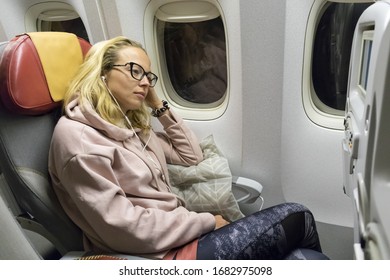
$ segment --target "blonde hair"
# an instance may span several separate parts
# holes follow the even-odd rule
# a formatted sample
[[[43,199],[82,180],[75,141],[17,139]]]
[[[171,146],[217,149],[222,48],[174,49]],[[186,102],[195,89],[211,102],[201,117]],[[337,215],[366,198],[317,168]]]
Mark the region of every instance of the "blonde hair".
[[[63,106],[66,107],[75,96],[79,96],[79,100],[81,107],[88,102],[103,119],[115,125],[123,124],[123,115],[120,108],[115,103],[110,95],[106,86],[102,80],[102,76],[112,69],[113,65],[117,62],[118,56],[118,52],[123,48],[131,46],[139,48],[145,51],[142,45],[125,37],[120,36],[109,40],[100,42],[93,45],[87,54],[84,61],[69,86],[64,98]],[[131,123],[134,127],[139,128],[146,132],[150,129],[150,114],[145,104],[142,104],[141,108],[137,110],[129,110],[126,114]]]

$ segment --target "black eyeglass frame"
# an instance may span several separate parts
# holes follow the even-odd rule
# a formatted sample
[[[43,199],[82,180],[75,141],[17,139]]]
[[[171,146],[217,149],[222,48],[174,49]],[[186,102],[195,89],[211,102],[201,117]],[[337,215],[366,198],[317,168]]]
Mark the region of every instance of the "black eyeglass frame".
[[[118,67],[116,66],[125,67],[129,65],[130,67],[129,71],[132,77],[136,80],[140,81],[146,76],[150,85],[150,87],[154,87],[156,84],[158,79],[157,75],[151,72],[146,72],[142,66],[134,62],[128,62],[124,64],[115,64],[111,66],[114,67]],[[140,78],[135,77],[133,73],[133,69],[134,65],[140,68],[142,71],[143,72]]]

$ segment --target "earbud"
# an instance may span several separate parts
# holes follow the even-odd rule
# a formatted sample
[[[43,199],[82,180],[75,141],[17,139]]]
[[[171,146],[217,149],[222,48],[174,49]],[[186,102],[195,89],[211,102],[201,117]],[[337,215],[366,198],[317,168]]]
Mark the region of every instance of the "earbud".
[[[106,81],[106,77],[105,76],[101,76],[102,81],[105,83]]]

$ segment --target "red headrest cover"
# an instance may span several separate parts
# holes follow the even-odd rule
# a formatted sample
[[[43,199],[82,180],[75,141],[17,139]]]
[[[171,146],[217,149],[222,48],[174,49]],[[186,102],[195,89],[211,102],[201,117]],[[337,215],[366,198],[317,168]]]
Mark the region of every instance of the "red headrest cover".
[[[33,115],[43,114],[53,109],[61,104],[61,97],[53,98],[53,85],[56,86],[57,80],[61,79],[63,75],[60,72],[58,77],[53,76],[51,69],[62,69],[65,71],[70,68],[68,63],[61,62],[68,59],[63,59],[64,44],[69,44],[69,40],[62,40],[64,34],[66,39],[74,34],[55,32],[36,32],[38,33],[23,34],[12,39],[7,45],[4,50],[0,60],[0,102],[5,109],[18,114]],[[79,65],[87,52],[91,46],[88,42],[80,38],[76,37],[70,41],[72,45],[79,43],[80,51],[77,46],[70,46],[75,52],[79,52],[80,59],[72,65],[73,72],[65,74],[73,75],[75,70]],[[38,35],[40,48],[37,48],[32,37]],[[59,59],[52,59],[56,52]],[[52,84],[47,80],[51,74]],[[70,47],[66,45],[65,50]],[[45,74],[45,68],[47,75]]]

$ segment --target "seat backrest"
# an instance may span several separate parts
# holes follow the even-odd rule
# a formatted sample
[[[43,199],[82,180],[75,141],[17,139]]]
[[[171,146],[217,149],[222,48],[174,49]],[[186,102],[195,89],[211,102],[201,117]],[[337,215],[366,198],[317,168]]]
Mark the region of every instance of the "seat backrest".
[[[354,250],[356,259],[390,259],[390,220],[388,216],[390,209],[389,201],[390,197],[389,187],[390,183],[390,131],[389,127],[390,117],[390,8],[389,1],[377,1],[364,11],[359,19],[355,30],[351,54],[350,76],[349,80],[347,104],[344,124],[345,132],[342,147],[344,166],[344,182],[345,192],[352,198],[354,209]]]
[[[76,37],[74,34],[58,32],[37,32],[20,35],[7,42],[0,45],[0,168],[20,208],[43,227],[51,235],[53,243],[62,254],[74,250],[82,250],[82,239],[81,230],[70,220],[61,207],[51,186],[48,170],[48,153],[52,134],[56,123],[61,114],[61,102],[68,83],[77,70],[90,46],[88,42]]]

